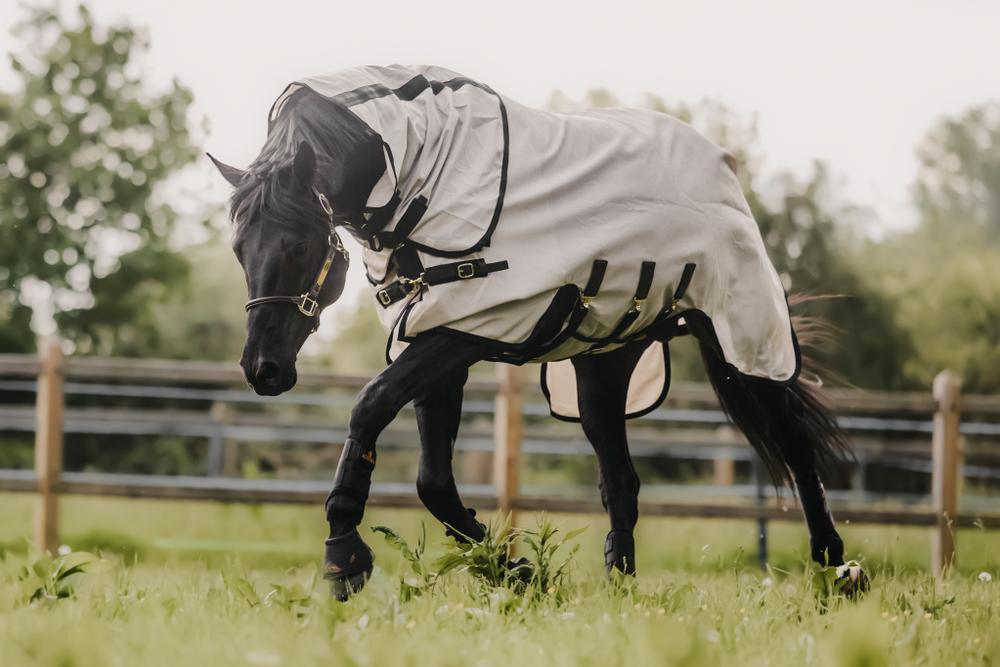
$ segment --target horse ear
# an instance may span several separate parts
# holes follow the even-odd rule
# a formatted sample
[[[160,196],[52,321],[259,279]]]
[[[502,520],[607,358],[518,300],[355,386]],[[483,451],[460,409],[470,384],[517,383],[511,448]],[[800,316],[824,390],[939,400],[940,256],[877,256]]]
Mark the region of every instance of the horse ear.
[[[245,175],[245,171],[239,169],[221,162],[209,153],[206,153],[216,167],[222,175],[232,186],[236,187],[241,183]]]
[[[316,156],[314,150],[308,142],[302,141],[299,146],[294,159],[293,169],[296,181],[300,185],[304,187],[309,187],[313,185],[317,164]]]

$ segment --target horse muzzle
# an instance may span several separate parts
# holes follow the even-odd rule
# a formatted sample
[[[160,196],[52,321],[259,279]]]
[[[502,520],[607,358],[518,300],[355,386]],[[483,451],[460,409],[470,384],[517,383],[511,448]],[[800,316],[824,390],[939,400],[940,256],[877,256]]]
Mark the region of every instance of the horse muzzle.
[[[245,378],[250,386],[259,396],[277,396],[293,388],[297,380],[297,375],[294,364],[282,364],[272,359],[258,358],[252,363],[242,362],[241,365],[243,369]]]

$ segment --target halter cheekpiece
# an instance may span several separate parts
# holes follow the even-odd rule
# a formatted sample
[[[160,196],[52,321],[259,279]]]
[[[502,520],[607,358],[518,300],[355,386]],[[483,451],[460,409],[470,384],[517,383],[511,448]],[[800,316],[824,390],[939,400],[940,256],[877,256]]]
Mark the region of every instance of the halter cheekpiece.
[[[297,306],[299,312],[308,317],[317,317],[321,310],[319,302],[319,296],[323,288],[336,255],[339,253],[345,261],[349,261],[349,254],[335,230],[334,213],[329,201],[324,194],[313,188],[314,193],[328,220],[329,225],[328,244],[327,252],[319,270],[309,289],[304,293],[297,296],[267,296],[251,299],[245,303],[245,311],[250,311],[254,307],[269,303],[291,303]]]

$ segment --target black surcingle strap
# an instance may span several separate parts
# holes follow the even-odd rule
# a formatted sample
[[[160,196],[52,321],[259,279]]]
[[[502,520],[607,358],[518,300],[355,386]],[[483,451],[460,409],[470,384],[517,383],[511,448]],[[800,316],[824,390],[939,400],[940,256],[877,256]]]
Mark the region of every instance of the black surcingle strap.
[[[656,263],[652,261],[643,261],[640,270],[640,275],[631,306],[606,339],[606,343],[617,342],[618,337],[632,325],[645,307],[646,302],[653,280]]]
[[[689,262],[685,264],[681,277],[672,297],[669,313],[677,310],[679,302],[683,297],[687,290],[693,277],[697,264]]]
[[[605,276],[608,264],[607,260],[599,259],[593,261],[591,272],[587,282],[582,292],[581,300],[584,308],[589,308],[591,300],[597,296]]]

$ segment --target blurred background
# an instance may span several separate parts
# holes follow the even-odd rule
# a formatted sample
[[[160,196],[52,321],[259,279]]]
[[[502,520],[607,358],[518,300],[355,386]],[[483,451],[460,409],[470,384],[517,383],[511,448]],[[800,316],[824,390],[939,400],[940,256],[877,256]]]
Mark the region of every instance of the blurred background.
[[[999,5],[963,0],[952,2],[735,3],[629,2],[606,4],[507,2],[487,10],[454,1],[397,4],[284,2],[280,13],[237,2],[92,0],[86,4],[3,3],[0,12],[0,241],[0,354],[32,355],[40,337],[59,335],[63,352],[75,359],[172,359],[222,363],[143,375],[141,363],[70,379],[66,391],[64,468],[69,473],[300,481],[318,495],[333,473],[352,396],[363,379],[381,369],[384,342],[359,265],[353,266],[344,300],[328,310],[299,363],[332,373],[275,401],[259,401],[234,376],[243,338],[245,285],[228,245],[227,188],[206,160],[206,150],[239,167],[250,163],[263,141],[267,109],[286,84],[298,77],[362,64],[433,63],[459,71],[527,104],[562,112],[589,106],[642,106],[681,117],[739,157],[746,191],[772,258],[789,293],[837,295],[807,304],[804,311],[834,324],[838,339],[821,352],[828,385],[845,388],[839,405],[859,446],[859,463],[844,466],[831,482],[836,499],[893,506],[926,503],[931,491],[931,384],[938,373],[951,370],[980,412],[963,415],[963,507],[994,509],[1000,486],[1000,411],[985,399],[1000,390],[1000,113]],[[681,339],[671,347],[677,396],[633,429],[645,498],[756,498],[753,464],[705,394],[695,348]],[[531,367],[526,382],[524,492],[594,499],[597,468],[579,431],[547,420]],[[0,376],[0,469],[25,472],[34,466],[35,380],[10,369]],[[476,368],[485,384],[470,394],[458,461],[464,486],[487,493],[491,479],[493,368]],[[405,413],[383,442],[380,481],[412,489],[417,443],[411,415]]]

